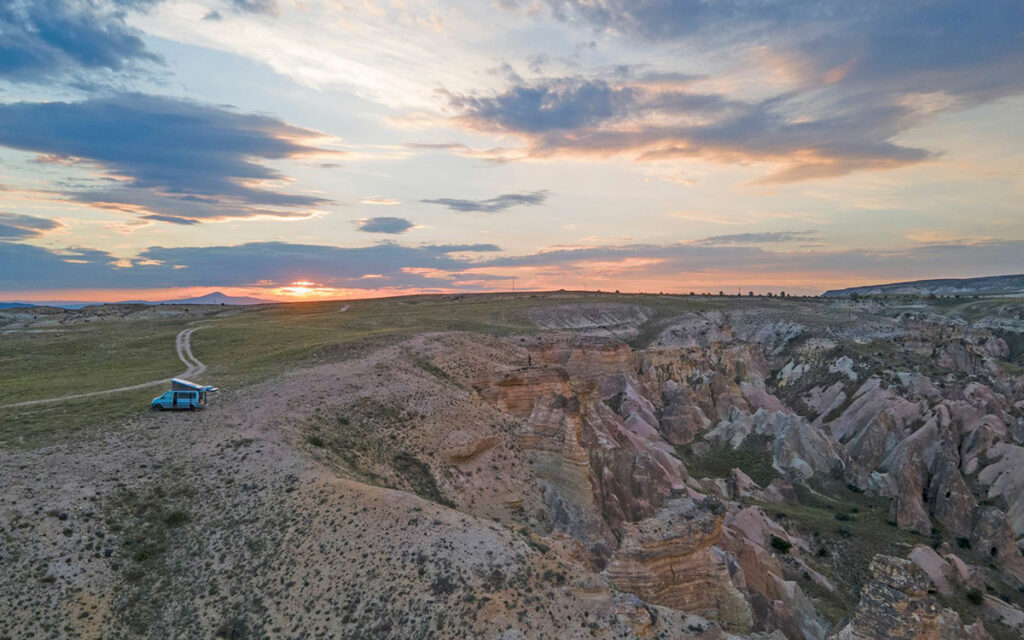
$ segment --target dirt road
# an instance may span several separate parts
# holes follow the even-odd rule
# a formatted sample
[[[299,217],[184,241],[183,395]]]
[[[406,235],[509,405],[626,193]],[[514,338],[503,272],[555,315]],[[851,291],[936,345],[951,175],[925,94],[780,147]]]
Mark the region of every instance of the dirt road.
[[[135,390],[166,383],[172,378],[161,379],[128,386],[104,390],[15,403],[0,406],[0,408],[11,408],[55,403],[82,398]],[[190,340],[192,333],[204,327],[187,328],[177,334],[175,342],[176,351],[179,358],[187,367],[185,371],[176,377],[187,378],[198,376],[206,370],[206,365],[197,359],[191,351]]]
[[[176,336],[176,348],[178,357],[187,365],[187,370],[177,377],[186,378],[197,376],[204,372],[207,368],[205,364],[198,360],[191,351],[190,340],[191,335],[202,326],[183,330]]]

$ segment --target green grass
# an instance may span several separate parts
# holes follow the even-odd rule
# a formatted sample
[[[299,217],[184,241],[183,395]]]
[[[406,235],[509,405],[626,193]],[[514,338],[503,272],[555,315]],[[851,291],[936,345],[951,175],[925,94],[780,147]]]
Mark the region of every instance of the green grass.
[[[817,601],[819,609],[833,624],[850,614],[858,601],[861,588],[869,577],[868,568],[873,557],[880,553],[903,557],[917,544],[929,544],[931,540],[911,532],[902,531],[887,522],[890,500],[856,492],[838,481],[814,477],[811,487],[794,483],[800,501],[797,505],[741,500],[747,504],[758,506],[788,530],[807,539],[811,546],[810,553],[802,554],[808,564],[831,580],[837,589],[832,593],[809,580],[801,580],[799,584]],[[735,450],[728,446],[715,445],[703,456],[696,456],[689,446],[678,447],[679,453],[692,477],[727,477],[733,468],[741,469],[763,488],[778,474],[771,465],[772,456],[770,439],[751,435]]]
[[[186,326],[187,319],[176,321],[106,321],[55,328],[53,333],[11,332],[0,337],[0,405],[22,401],[108,389],[176,375],[185,369],[175,352],[175,335]]]
[[[526,297],[475,296],[456,301],[441,297],[407,298],[352,302],[301,303],[226,310],[215,308],[199,320],[203,329],[192,334],[192,352],[210,368],[199,380],[230,389],[257,382],[294,367],[350,357],[356,352],[424,331],[476,331],[498,335],[533,330],[525,310],[537,301]],[[110,320],[58,326],[53,333],[12,332],[0,336],[0,405],[108,389],[177,375],[186,368],[175,353],[175,335],[196,321],[195,315],[175,320]],[[33,446],[100,433],[148,409],[148,401],[160,391],[160,387],[69,401],[61,404],[0,409],[0,446]],[[347,303],[350,308],[342,314],[339,310]]]
[[[900,530],[886,521],[890,500],[855,492],[835,481],[816,481],[814,490],[801,485],[796,485],[801,504],[796,505],[753,502],[788,529],[802,535],[811,541],[812,551],[803,555],[807,563],[830,579],[837,588],[833,593],[809,581],[801,581],[801,585],[818,601],[818,607],[831,623],[836,623],[851,612],[858,601],[861,588],[869,578],[868,567],[876,553],[905,557],[916,544],[929,544],[931,539],[909,532]],[[821,549],[826,550],[824,556],[817,553]]]
[[[867,579],[871,558],[880,553],[904,557],[916,544],[929,544],[931,540],[913,533],[900,530],[887,522],[889,500],[856,492],[836,480],[812,478],[813,488],[795,483],[800,504],[766,503],[753,500],[740,500],[748,504],[758,506],[787,529],[809,541],[811,549],[802,555],[808,564],[831,580],[837,589],[831,592],[809,580],[801,580],[800,584],[817,602],[819,610],[834,624],[850,614],[858,602],[861,588]],[[703,456],[694,456],[689,447],[678,447],[679,452],[692,477],[727,477],[733,468],[741,469],[762,487],[779,475],[771,466],[772,454],[768,437],[748,436],[736,451],[728,446],[715,445]]]
[[[953,593],[947,596],[938,596],[943,607],[949,608],[957,612],[965,624],[972,624],[978,620],[982,620],[986,630],[994,640],[1020,640],[1020,632],[988,619],[984,616],[982,606],[974,599],[984,594],[979,590],[975,589],[965,590],[958,587]]]
[[[18,408],[0,409],[0,448],[15,446],[20,447],[33,447],[66,440],[88,439],[106,431],[132,417],[148,411],[150,401],[162,387],[155,387],[90,398],[71,400],[60,403]]]
[[[977,300],[960,298],[958,305],[949,308],[948,313],[954,316],[960,317],[970,322],[974,322],[989,316],[997,315],[1002,307],[1019,308],[1024,302],[1020,297],[984,297]]]
[[[410,421],[420,416],[409,409],[367,398],[363,399],[336,411],[318,411],[309,418],[305,426],[307,444],[314,448],[313,455],[328,463],[344,470],[347,475],[375,485],[411,491],[423,498],[451,507],[455,504],[442,493],[428,464],[419,459],[414,453],[395,449],[396,433],[407,428]]]
[[[412,454],[405,452],[400,452],[392,458],[392,466],[399,474],[412,491],[421,497],[449,507],[454,508],[455,504],[445,496],[441,492],[437,486],[436,481],[428,466]]]
[[[1024,366],[1009,362],[1002,361],[998,361],[998,365],[1007,375],[1018,376],[1024,374]]]
[[[705,455],[699,456],[693,454],[691,446],[687,445],[677,448],[679,455],[684,462],[690,475],[696,478],[728,478],[732,469],[739,468],[763,488],[779,475],[772,465],[773,456],[770,437],[751,434],[735,450],[729,444],[711,444],[710,449]]]

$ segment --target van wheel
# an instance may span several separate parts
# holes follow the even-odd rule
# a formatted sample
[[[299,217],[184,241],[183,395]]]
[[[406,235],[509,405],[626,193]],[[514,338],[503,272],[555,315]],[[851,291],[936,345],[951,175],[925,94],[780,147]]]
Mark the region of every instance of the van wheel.
[[[157,406],[156,404],[153,408],[158,411],[163,411],[163,406],[158,404]]]

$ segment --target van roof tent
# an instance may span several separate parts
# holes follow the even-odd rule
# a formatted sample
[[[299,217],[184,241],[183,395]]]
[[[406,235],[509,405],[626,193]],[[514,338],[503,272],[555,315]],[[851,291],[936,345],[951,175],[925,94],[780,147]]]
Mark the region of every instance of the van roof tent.
[[[171,379],[173,390],[188,390],[204,392],[212,392],[217,391],[217,388],[207,385],[203,385],[182,379],[178,378]]]

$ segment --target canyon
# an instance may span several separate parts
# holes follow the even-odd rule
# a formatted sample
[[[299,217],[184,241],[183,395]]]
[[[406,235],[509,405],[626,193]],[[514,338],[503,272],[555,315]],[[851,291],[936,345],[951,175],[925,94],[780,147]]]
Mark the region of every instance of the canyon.
[[[887,638],[1012,638],[1024,633],[1024,304],[1013,299],[938,303],[918,298],[850,300],[737,298],[696,306],[685,297],[655,302],[537,296],[523,311],[532,329],[507,331],[419,331],[402,339],[343,353],[317,352],[318,360],[225,395],[199,415],[140,416],[112,433],[88,441],[0,451],[0,468],[8,488],[0,508],[0,551],[7,566],[0,591],[1,637],[139,637],[176,633],[224,637],[733,638],[809,640]],[[29,580],[25,589],[14,589],[15,575]]]

